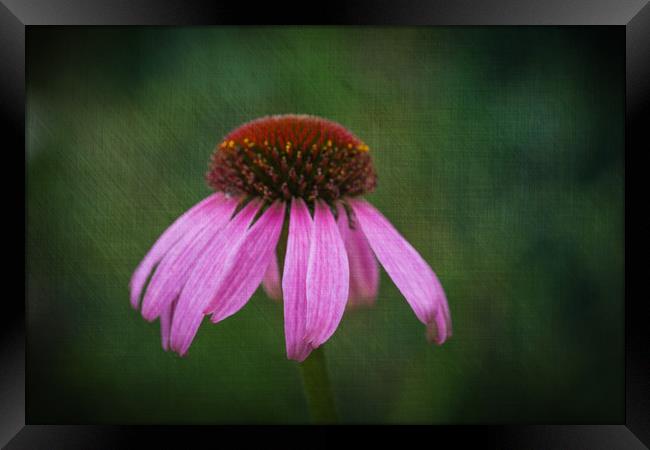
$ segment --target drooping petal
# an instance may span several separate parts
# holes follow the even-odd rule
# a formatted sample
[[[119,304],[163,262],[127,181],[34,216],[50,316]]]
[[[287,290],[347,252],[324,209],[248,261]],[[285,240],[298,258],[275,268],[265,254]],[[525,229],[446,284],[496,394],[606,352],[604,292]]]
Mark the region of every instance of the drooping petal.
[[[349,273],[348,260],[344,243],[341,238],[338,226],[329,208],[325,203],[318,201],[315,206],[314,221],[313,221],[308,262],[306,291],[307,305],[307,316],[305,341],[315,348],[323,344],[336,330],[344,312],[349,292]]]
[[[431,328],[435,325],[435,340],[441,345],[449,335],[447,324],[450,320],[446,296],[435,273],[420,255],[399,233],[382,214],[367,202],[360,200],[350,200],[351,204],[355,213],[356,219],[376,256],[395,284],[402,293],[414,311],[419,320],[428,326],[431,336]]]
[[[446,298],[440,303],[440,307],[436,313],[434,321],[429,323],[427,326],[427,338],[429,342],[433,342],[441,346],[446,340],[452,336],[452,324],[448,305]],[[435,280],[437,285],[436,288],[445,294],[436,276]]]
[[[277,256],[273,256],[266,271],[262,282],[265,293],[273,300],[282,300],[282,291],[280,283],[279,269],[278,265]]]
[[[282,281],[283,295],[285,337],[287,357],[292,360],[302,361],[310,354],[312,347],[303,340],[305,335],[307,302],[306,295],[306,281],[310,244],[310,239],[312,224],[312,220],[309,210],[302,199],[294,199],[291,206],[289,229]]]
[[[221,272],[229,270],[225,263],[229,258],[230,253],[237,253],[247,229],[258,211],[260,203],[254,200],[245,206],[212,240],[203,250],[191,272],[188,279],[181,292],[177,304],[173,319],[170,340],[170,348],[182,355],[186,353],[203,319],[203,309],[209,302],[223,277]]]
[[[141,292],[152,269],[180,238],[195,228],[194,225],[195,221],[210,211],[214,205],[220,203],[224,198],[223,193],[217,192],[206,198],[191,208],[183,214],[171,225],[166,229],[154,244],[135,270],[130,281],[130,298],[132,306],[136,309],[139,307],[139,303]]]
[[[261,282],[266,268],[268,267],[271,259],[275,257],[275,250],[282,228],[285,210],[285,202],[276,202],[268,208],[247,232],[237,253],[231,253],[228,261],[225,265],[231,269],[223,272],[224,278],[219,287],[212,297],[212,301],[203,311],[212,313],[211,322],[216,323],[230,316],[238,311],[246,304]]]
[[[147,320],[155,320],[180,293],[191,272],[197,260],[211,240],[221,231],[223,226],[228,222],[237,205],[238,200],[233,198],[226,198],[221,202],[214,205],[210,211],[200,218],[195,219],[197,226],[187,231],[176,243],[163,258],[155,272],[147,289],[142,304],[142,315]]]
[[[374,304],[377,296],[379,281],[379,269],[377,261],[363,233],[356,224],[351,229],[345,209],[339,203],[338,212],[338,217],[339,229],[344,240],[349,262],[350,282],[348,306],[354,307],[359,306],[369,306]]]
[[[172,320],[176,303],[175,300],[165,308],[163,312],[160,316],[161,338],[162,347],[166,352],[169,348],[169,339],[171,330]]]

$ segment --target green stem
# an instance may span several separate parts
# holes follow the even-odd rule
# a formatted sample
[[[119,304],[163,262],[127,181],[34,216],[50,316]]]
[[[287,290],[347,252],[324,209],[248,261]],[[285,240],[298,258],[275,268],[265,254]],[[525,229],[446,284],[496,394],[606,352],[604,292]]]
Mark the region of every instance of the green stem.
[[[322,346],[312,351],[310,355],[304,362],[300,364],[300,370],[312,420],[315,423],[333,423],[337,422],[337,414],[328,375],[325,356]]]

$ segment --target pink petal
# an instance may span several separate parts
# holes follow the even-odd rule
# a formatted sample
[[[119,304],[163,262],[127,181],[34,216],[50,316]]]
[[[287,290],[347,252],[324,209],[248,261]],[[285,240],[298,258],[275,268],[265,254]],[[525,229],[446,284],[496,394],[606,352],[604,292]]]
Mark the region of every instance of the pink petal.
[[[203,309],[209,302],[219,286],[218,284],[223,277],[221,272],[229,269],[225,263],[228,259],[229,254],[238,252],[240,245],[248,227],[254,218],[261,204],[254,200],[244,207],[214,238],[203,250],[202,254],[198,258],[178,299],[173,319],[170,340],[170,347],[182,355],[186,353],[194,338],[203,318]]]
[[[266,268],[270,265],[271,258],[275,258],[275,249],[281,232],[284,219],[285,207],[285,202],[276,202],[268,208],[246,233],[238,253],[230,253],[230,260],[224,264],[232,268],[227,272],[223,271],[224,279],[220,284],[220,288],[215,292],[209,305],[204,309],[204,313],[212,312],[211,322],[216,323],[230,316],[238,311],[246,304],[261,282]]]
[[[440,308],[436,314],[435,320],[427,325],[427,338],[429,342],[433,342],[441,346],[446,340],[452,336],[452,326],[450,313],[446,297],[440,304]],[[444,293],[444,292],[436,276],[437,288],[438,289]]]
[[[264,290],[269,297],[274,300],[282,300],[282,291],[280,283],[279,269],[278,265],[277,256],[271,257],[271,261],[266,271],[262,282]]]
[[[132,306],[137,309],[139,305],[140,295],[148,277],[154,267],[174,244],[186,233],[194,228],[194,223],[211,210],[213,206],[223,201],[224,197],[222,193],[217,192],[211,195],[191,208],[178,218],[172,225],[167,228],[154,244],[135,270],[130,281],[130,298]]]
[[[350,278],[350,291],[348,305],[352,307],[361,306],[369,306],[374,304],[377,296],[379,283],[379,269],[377,261],[370,247],[364,234],[356,224],[354,228],[350,228],[348,217],[343,207],[340,204],[338,210],[339,215],[338,222],[341,235],[344,240],[349,262]]]
[[[349,292],[349,269],[347,256],[344,243],[341,238],[338,226],[328,206],[320,201],[316,203],[309,252],[306,285],[307,311],[306,330],[305,341],[315,348],[323,344],[336,330],[344,312]]]
[[[160,316],[161,337],[162,347],[166,352],[169,348],[169,340],[171,329],[172,320],[176,303],[177,302],[173,302],[168,305]]]
[[[198,258],[203,252],[205,248],[221,230],[224,225],[228,222],[237,205],[238,199],[228,198],[213,206],[211,210],[202,217],[195,219],[196,226],[186,232],[163,258],[155,272],[147,288],[142,304],[142,315],[147,320],[153,320],[160,315],[179,294]]]
[[[282,282],[284,294],[284,323],[287,357],[292,360],[303,361],[308,356],[312,349],[303,339],[305,335],[307,302],[306,295],[306,281],[310,243],[310,237],[312,225],[312,219],[307,207],[302,199],[294,199],[292,203],[287,244]]]
[[[445,294],[436,275],[420,255],[399,233],[382,214],[367,202],[360,200],[350,200],[351,204],[355,213],[356,219],[376,256],[395,284],[402,293],[414,311],[419,320],[428,326],[430,338],[441,344],[450,336],[451,324],[447,302]]]

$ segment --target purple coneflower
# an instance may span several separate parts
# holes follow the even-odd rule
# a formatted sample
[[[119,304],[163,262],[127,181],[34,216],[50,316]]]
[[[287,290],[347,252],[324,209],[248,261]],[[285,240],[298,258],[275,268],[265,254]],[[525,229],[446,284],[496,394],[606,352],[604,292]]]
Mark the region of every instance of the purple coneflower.
[[[163,348],[185,355],[205,315],[216,323],[234,314],[244,306],[261,283],[270,297],[283,300],[287,358],[301,361],[330,338],[338,326],[347,306],[373,304],[379,284],[378,260],[404,296],[419,320],[427,326],[427,337],[439,345],[451,336],[450,314],[444,292],[434,272],[420,255],[398,232],[380,212],[359,197],[374,190],[376,178],[368,146],[341,125],[321,118],[305,115],[281,115],[262,118],[243,125],[228,134],[214,152],[207,177],[208,183],[216,192],[187,211],[162,234],[135,271],[130,284],[132,306],[137,309],[144,289],[141,312],[146,321],[160,318]],[[145,291],[145,283],[154,270]]]

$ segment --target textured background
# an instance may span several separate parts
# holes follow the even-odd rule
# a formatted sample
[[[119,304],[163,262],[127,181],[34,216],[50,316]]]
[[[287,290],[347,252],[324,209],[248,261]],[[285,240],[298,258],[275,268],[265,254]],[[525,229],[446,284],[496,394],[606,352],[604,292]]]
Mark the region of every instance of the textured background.
[[[621,422],[624,418],[623,333],[624,34],[622,29],[557,27],[349,28],[30,28],[28,32],[27,179],[27,418],[29,423],[300,423],[309,420],[296,364],[285,359],[281,307],[258,292],[242,311],[216,326],[204,323],[186,359],[161,351],[158,325],[146,323],[129,305],[127,283],[134,268],[167,224],[209,193],[203,178],[211,151],[223,135],[241,123],[262,115],[292,112],[317,114],[343,123],[370,145],[379,175],[379,189],[369,197],[434,267],[448,294],[456,335],[440,349],[426,344],[423,327],[384,272],[376,308],[348,313],[325,349],[342,421],[357,423]]]

